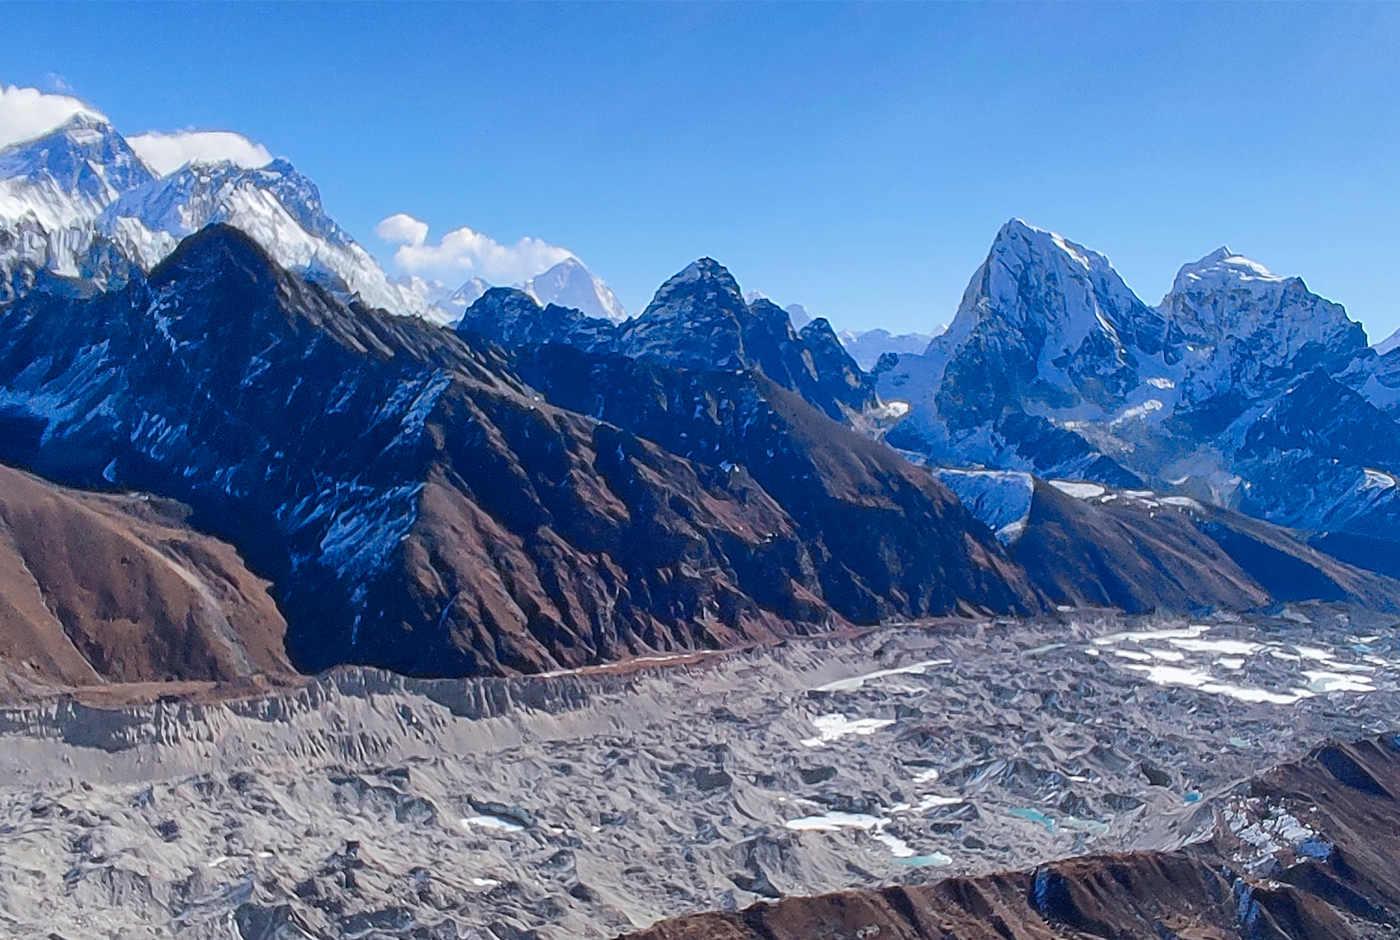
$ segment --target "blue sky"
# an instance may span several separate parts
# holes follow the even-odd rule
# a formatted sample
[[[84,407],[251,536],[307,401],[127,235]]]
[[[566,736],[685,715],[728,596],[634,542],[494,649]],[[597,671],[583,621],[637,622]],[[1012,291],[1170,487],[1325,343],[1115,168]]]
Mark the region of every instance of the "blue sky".
[[[838,326],[923,330],[948,320],[999,226],[1014,215],[1106,253],[1145,301],[1157,303],[1180,265],[1225,244],[1345,305],[1377,341],[1400,325],[1393,274],[1400,259],[1400,5],[1262,4],[823,4],[428,5],[6,5],[0,83],[69,91],[103,110],[124,133],[204,127],[235,130],[288,157],[319,184],[330,213],[387,262],[393,251],[373,234],[380,219],[402,211],[430,223],[433,238],[462,225],[507,243],[529,235],[573,250],[637,312],[664,278],[703,254],[727,264],[743,286],[827,316]]]

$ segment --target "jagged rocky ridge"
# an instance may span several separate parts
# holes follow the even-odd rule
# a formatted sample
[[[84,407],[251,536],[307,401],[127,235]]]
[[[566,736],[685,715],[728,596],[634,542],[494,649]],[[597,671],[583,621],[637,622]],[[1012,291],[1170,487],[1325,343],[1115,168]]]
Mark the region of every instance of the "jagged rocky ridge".
[[[787,312],[762,296],[747,302],[732,275],[712,258],[700,259],[664,283],[641,315],[620,324],[554,304],[544,307],[520,290],[492,289],[466,311],[456,328],[508,346],[560,343],[589,352],[607,352],[684,369],[729,372],[755,369],[798,394],[834,419],[858,424],[869,414],[884,415],[872,383],[846,351],[825,319],[817,319],[796,331]]]
[[[1172,851],[1089,856],[1047,864],[1028,871],[947,880],[934,884],[788,899],[739,912],[704,914],[661,924],[627,936],[633,940],[851,940],[879,937],[888,940],[1041,940],[1091,937],[1106,940],[1243,937],[1276,940],[1343,940],[1387,936],[1394,930],[1400,899],[1400,872],[1393,838],[1400,827],[1400,741],[1389,735],[1350,744],[1331,743],[1315,749],[1306,759],[1280,766],[1251,781],[1213,840]],[[1271,841],[1289,822],[1299,835],[1293,845]],[[1262,843],[1265,866],[1254,870]]]
[[[809,506],[779,477],[767,487],[723,449],[697,462],[624,428],[554,405],[515,373],[499,352],[423,322],[355,307],[280,268],[238,230],[215,225],[192,237],[146,279],[88,298],[36,291],[0,310],[0,436],[7,459],[71,485],[133,487],[180,499],[194,508],[196,523],[231,541],[270,580],[289,623],[288,651],[304,670],[362,661],[416,673],[537,672],[663,649],[730,646],[857,620],[928,615],[971,605],[997,610],[1033,611],[1044,602],[987,531],[940,483],[773,385],[764,385],[789,428],[814,427],[809,436],[788,435],[825,500]],[[724,388],[724,373],[670,373],[719,383],[712,404],[740,417],[758,386]],[[846,531],[855,522],[867,533],[859,542]],[[781,425],[764,431],[778,445]]]
[[[1181,270],[1168,296],[1155,309],[1138,300],[1102,255],[1014,220],[999,232],[987,260],[972,279],[954,321],[921,355],[886,360],[876,368],[880,396],[909,403],[907,418],[887,436],[892,444],[935,464],[1003,469],[1181,493],[1301,530],[1347,560],[1392,573],[1400,569],[1400,544],[1393,540],[1397,496],[1396,393],[1400,356],[1376,354],[1342,307],[1310,293],[1300,278],[1282,278],[1224,248]]]
[[[1220,605],[1243,610],[1286,600],[1321,597],[1389,608],[1395,584],[1356,570],[1295,540],[1291,534],[1227,509],[1185,497],[1134,491],[1110,493],[1097,484],[1079,488],[1094,496],[1076,500],[1024,472],[935,470],[933,475],[954,491],[975,516],[1002,536],[1011,557],[1026,569],[1033,585],[1055,603],[1118,606],[1128,610],[1183,609]],[[926,477],[887,450],[790,410],[790,393],[804,390],[781,360],[767,367],[760,359],[739,370],[716,370],[695,359],[682,359],[693,368],[677,368],[661,356],[626,356],[616,329],[599,338],[599,323],[558,307],[541,308],[519,293],[502,291],[482,300],[458,329],[483,332],[507,347],[518,374],[554,402],[626,428],[698,463],[744,466],[768,492],[785,494],[785,506],[798,522],[826,505],[833,480],[860,479],[874,467],[889,477],[918,481]],[[883,558],[890,550],[889,536],[907,531],[901,545],[912,546],[938,523],[911,513],[872,515],[866,519],[851,518],[839,527],[854,558]],[[745,313],[734,305],[737,289],[691,290],[706,299],[685,308],[691,319],[745,324]],[[665,285],[648,311],[675,311]],[[889,609],[865,604],[866,619],[891,615]],[[860,423],[852,409],[832,408],[833,416]],[[821,405],[820,386],[806,385],[807,400]],[[762,332],[762,327],[739,327],[731,334],[739,338]],[[751,306],[750,320],[762,325],[767,310]],[[1031,492],[1041,493],[1032,513]],[[706,311],[707,303],[728,312]],[[703,278],[697,265],[690,278]]]

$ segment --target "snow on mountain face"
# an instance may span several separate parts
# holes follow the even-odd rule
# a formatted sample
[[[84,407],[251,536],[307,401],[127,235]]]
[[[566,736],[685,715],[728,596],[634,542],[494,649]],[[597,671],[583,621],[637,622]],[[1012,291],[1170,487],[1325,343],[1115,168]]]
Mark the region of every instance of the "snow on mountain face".
[[[932,472],[946,486],[953,491],[972,515],[993,530],[1003,544],[1013,543],[1024,529],[1034,495],[1034,478],[1030,473],[996,470],[968,470],[936,468]]]
[[[147,272],[166,257],[182,238],[210,224],[225,221],[257,240],[278,262],[348,294],[359,294],[364,303],[402,314],[418,314],[442,323],[453,315],[428,301],[419,290],[389,280],[374,258],[325,213],[316,186],[283,159],[255,169],[229,162],[189,163],[163,177],[156,177],[111,124],[80,114],[50,134],[0,151],[0,271],[6,282],[23,269],[43,270],[67,277],[97,277],[93,253],[98,243],[110,243],[124,257]]]
[[[57,228],[75,221],[85,209],[110,204],[120,193],[153,179],[152,174],[122,137],[104,121],[84,115],[77,115],[55,131],[38,139],[17,144],[0,152],[0,174],[12,202],[0,203],[0,210],[7,222],[31,210],[41,223]]]
[[[1339,370],[1365,352],[1366,340],[1362,326],[1349,319],[1344,308],[1309,292],[1301,279],[1279,277],[1260,264],[1222,247],[1194,264],[1184,265],[1158,309],[1170,324],[1175,345],[1188,347],[1177,354],[1191,362],[1186,381],[1191,395],[1199,401],[1221,394],[1258,395],[1264,385],[1320,365]]]
[[[1094,471],[1114,485],[1131,485],[1135,477],[1095,441],[1069,428],[1087,423],[1109,426],[1116,421],[1130,437],[1169,412],[1180,370],[1164,360],[1162,339],[1166,330],[1159,313],[1141,302],[1116,274],[1107,257],[1014,219],[999,231],[987,259],[974,275],[951,326],[931,341],[924,356],[901,356],[893,367],[878,369],[880,397],[910,403],[907,419],[887,438],[895,445],[953,465],[980,465],[1066,477]]]
[[[1132,475],[1145,483],[1240,507],[1261,518],[1318,532],[1353,532],[1378,537],[1400,513],[1388,488],[1375,484],[1399,473],[1400,352],[1381,357],[1366,348],[1364,331],[1341,306],[1309,292],[1300,278],[1277,276],[1262,265],[1223,248],[1182,269],[1163,303],[1150,309],[1134,296],[1103,257],[1055,235],[1013,221],[999,233],[987,260],[973,277],[953,325],[920,356],[907,356],[877,370],[881,397],[909,402],[908,416],[886,439],[933,462],[1110,482]]]
[[[487,292],[492,286],[479,277],[473,277],[450,295],[447,299],[447,303],[450,308],[460,311],[468,308]]]
[[[1385,339],[1377,343],[1372,347],[1378,355],[1384,355],[1399,347],[1400,349],[1400,329],[1398,329]]]
[[[22,142],[0,151],[0,275],[8,288],[11,277],[23,271],[48,269],[64,277],[83,274],[81,262],[93,247],[95,233],[91,220],[124,191],[152,180],[152,174],[120,136],[104,120],[81,113],[51,133],[31,141]],[[9,293],[8,289],[0,292],[0,300]]]
[[[1104,336],[1116,346],[1132,340],[1146,326],[1152,326],[1152,314],[1124,283],[1106,257],[1051,233],[1012,219],[997,235],[987,261],[974,277],[945,336],[947,349],[960,345],[980,327],[1029,329],[1028,341],[1038,341],[1045,361],[1051,363],[1066,353],[1073,353],[1092,337]]]
[[[227,223],[253,237],[279,264],[361,297],[366,304],[399,313],[429,315],[434,309],[414,286],[390,281],[371,255],[325,213],[317,186],[285,160],[278,159],[262,168],[245,168],[229,162],[188,164],[170,175],[129,190],[104,210],[95,223],[147,271],[164,258],[182,238],[213,223]],[[443,315],[428,317],[443,322]]]
[[[575,258],[567,258],[521,285],[520,289],[531,296],[543,306],[553,304],[578,310],[590,317],[603,318],[619,324],[627,319],[627,313],[610,288]]]
[[[1131,388],[1140,385],[1139,368],[1149,365],[1141,359],[1159,354],[1164,329],[1159,316],[1133,294],[1103,255],[1013,219],[998,233],[986,262],[973,277],[951,326],[929,347],[929,356],[947,364],[958,381],[977,381],[977,373],[996,372],[1022,398],[1085,417],[1109,418]],[[965,413],[948,416],[956,423],[982,419],[982,406],[944,408]]]

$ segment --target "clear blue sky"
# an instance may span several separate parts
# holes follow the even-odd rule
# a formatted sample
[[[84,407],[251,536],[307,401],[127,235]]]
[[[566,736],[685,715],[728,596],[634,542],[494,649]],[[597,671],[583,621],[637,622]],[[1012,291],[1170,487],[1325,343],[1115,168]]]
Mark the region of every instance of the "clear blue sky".
[[[195,127],[238,130],[288,158],[319,183],[330,212],[369,247],[388,256],[372,232],[378,219],[403,210],[443,230],[465,224],[505,242],[529,234],[573,249],[637,311],[663,279],[702,254],[727,264],[743,285],[826,316],[839,326],[921,330],[948,320],[998,227],[1014,215],[1106,253],[1145,301],[1156,303],[1179,267],[1224,243],[1348,306],[1376,341],[1400,325],[1394,275],[1400,264],[1400,4],[847,5],[825,4],[427,5],[6,5],[0,81],[54,90],[59,81],[107,113],[124,133]]]

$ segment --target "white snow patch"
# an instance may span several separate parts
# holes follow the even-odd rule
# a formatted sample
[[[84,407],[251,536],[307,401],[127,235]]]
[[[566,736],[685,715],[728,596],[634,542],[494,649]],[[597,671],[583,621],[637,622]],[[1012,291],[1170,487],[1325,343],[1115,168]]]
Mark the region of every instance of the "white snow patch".
[[[851,735],[868,736],[895,723],[893,719],[852,719],[841,713],[819,715],[811,720],[812,725],[818,729],[819,736],[802,740],[801,744],[807,747],[820,747],[846,736]]]
[[[1169,644],[1178,648],[1192,652],[1213,652],[1226,655],[1239,656],[1246,656],[1251,655],[1263,648],[1260,644],[1230,639],[1212,640],[1181,638],[1170,638]]]
[[[1369,677],[1349,675],[1331,671],[1320,671],[1304,670],[1303,675],[1309,679],[1308,687],[1311,691],[1324,694],[1332,692],[1348,692],[1363,693],[1372,692],[1376,690]]]
[[[479,815],[462,818],[461,822],[463,826],[505,831],[523,831],[525,827],[520,822],[493,815]]]
[[[866,682],[894,675],[923,675],[929,667],[949,665],[952,661],[948,659],[936,659],[921,662],[902,667],[879,670],[856,676],[831,682],[818,687],[814,691],[827,692],[853,691],[860,689]]]
[[[830,811],[820,815],[797,818],[785,822],[785,828],[794,831],[835,831],[852,828],[867,831],[873,831],[887,824],[890,819],[867,814]]]
[[[1077,499],[1090,499],[1102,496],[1106,491],[1105,487],[1097,484],[1077,481],[1055,480],[1049,480],[1050,484],[1065,494]]]
[[[1101,646],[1107,646],[1122,642],[1129,642],[1140,643],[1151,640],[1169,640],[1179,638],[1192,638],[1199,637],[1210,629],[1208,625],[1195,624],[1182,628],[1166,628],[1162,629],[1132,632],[1123,632],[1107,635],[1094,639],[1093,644]]]
[[[1242,701],[1255,704],[1264,703],[1282,705],[1292,705],[1303,699],[1312,697],[1314,693],[1306,689],[1298,689],[1284,694],[1217,681],[1206,670],[1168,666],[1148,666],[1128,665],[1126,669],[1144,673],[1148,681],[1158,685],[1179,686],[1197,689],[1204,692],[1223,695]]]

